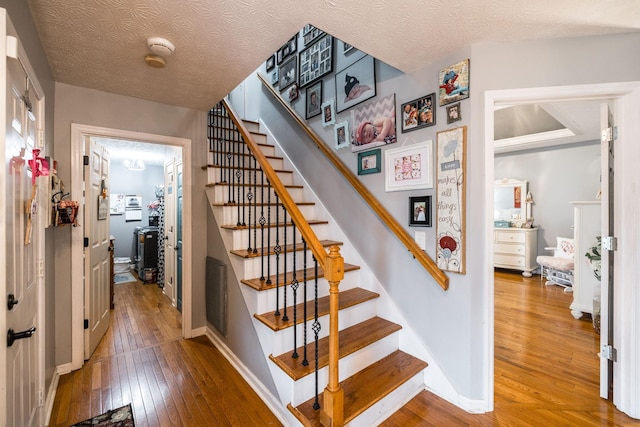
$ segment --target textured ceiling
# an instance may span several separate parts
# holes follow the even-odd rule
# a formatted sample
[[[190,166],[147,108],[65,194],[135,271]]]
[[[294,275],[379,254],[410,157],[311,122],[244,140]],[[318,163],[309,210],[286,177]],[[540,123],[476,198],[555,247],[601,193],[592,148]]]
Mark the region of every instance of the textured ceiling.
[[[453,50],[478,42],[551,38],[635,31],[640,30],[640,7],[637,0],[472,0],[305,0],[27,0],[37,27],[56,81],[178,106],[207,110],[240,83],[287,40],[308,22],[404,72],[412,72]],[[167,38],[177,47],[164,69],[151,68],[142,60],[147,52],[146,39],[154,36]]]

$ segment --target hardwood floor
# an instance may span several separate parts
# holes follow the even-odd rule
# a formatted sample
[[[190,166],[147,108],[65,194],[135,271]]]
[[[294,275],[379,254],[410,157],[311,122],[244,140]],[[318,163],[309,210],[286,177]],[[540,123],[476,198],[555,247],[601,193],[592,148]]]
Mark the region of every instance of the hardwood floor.
[[[599,397],[599,337],[592,327],[590,315],[586,315],[580,320],[574,320],[568,309],[572,297],[557,286],[546,287],[538,275],[527,279],[516,273],[498,271],[495,275],[495,389],[494,412],[487,414],[469,414],[428,392],[422,392],[384,423],[383,427],[434,426],[622,426],[640,425],[640,421],[631,418],[617,410],[613,404]]]
[[[132,402],[136,426],[273,426],[282,425],[233,368],[205,337],[188,340],[180,339],[181,318],[156,286],[129,283],[115,286],[115,307],[110,328],[95,353],[82,369],[61,377],[49,425],[65,427],[113,408]],[[527,279],[516,273],[497,272],[495,283],[495,411],[488,414],[470,414],[426,391],[421,393],[381,425],[387,427],[438,426],[628,426],[640,424],[617,410],[611,403],[599,398],[598,356],[599,340],[588,317],[576,321],[569,312],[571,296],[558,287],[546,287],[537,276]]]
[[[280,422],[249,386],[205,336],[183,341],[181,337],[181,316],[156,285],[137,283],[116,284],[114,291],[115,306],[109,330],[90,359],[83,368],[61,377],[59,383],[49,425],[66,427],[112,409],[131,403],[136,427],[177,426],[282,426]]]

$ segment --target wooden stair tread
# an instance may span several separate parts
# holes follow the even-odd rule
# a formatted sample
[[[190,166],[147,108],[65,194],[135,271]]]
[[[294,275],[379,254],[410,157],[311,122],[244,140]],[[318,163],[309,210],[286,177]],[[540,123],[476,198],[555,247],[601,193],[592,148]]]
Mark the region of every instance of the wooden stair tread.
[[[245,230],[249,228],[247,225],[223,225],[219,227],[221,228],[231,230]],[[328,224],[328,220],[307,220],[306,223],[310,225],[317,225]],[[265,224],[265,228],[274,228],[276,227],[275,223],[268,223],[270,224]],[[287,227],[290,227],[294,225],[291,221],[286,224]],[[259,231],[261,227],[259,223],[258,225],[250,228],[257,228]],[[281,227],[286,225],[282,223],[277,226]]]
[[[408,354],[398,350],[343,381],[341,385],[344,391],[344,420],[345,424],[349,422],[418,373],[427,367],[427,363]],[[321,409],[313,409],[314,397],[296,407],[289,404],[288,408],[304,426],[316,426],[321,427],[320,417]],[[323,397],[321,393],[318,400],[322,409]]]
[[[272,247],[266,248],[266,253],[264,248],[259,248],[257,253],[250,252],[246,249],[237,250],[235,249],[230,251],[231,254],[245,258],[254,258],[263,255],[272,255],[276,253],[273,245]],[[320,240],[320,244],[324,247],[329,247],[335,245],[340,246],[344,243],[330,240]],[[282,254],[294,251],[294,247],[293,243],[285,246],[281,246],[281,254]],[[296,251],[300,251],[304,249],[302,243],[298,243],[294,246]]]
[[[260,188],[264,187],[267,188],[270,186],[267,184],[263,184],[243,183],[239,184],[237,183],[232,184],[235,186],[248,187],[256,187]],[[229,186],[228,182],[224,182],[209,183],[205,184],[206,187],[225,186]],[[293,188],[293,189],[297,189],[304,188],[304,185],[286,184],[283,186],[288,189]]]
[[[353,288],[339,293],[339,308],[340,310],[371,300],[379,297],[379,294],[360,288]],[[274,312],[269,312],[261,314],[254,314],[254,316],[272,330],[277,331],[293,326],[293,317],[294,307],[290,305],[287,309],[288,320],[283,320],[284,314],[283,309],[278,317]],[[296,304],[297,318],[297,323],[302,323],[304,320],[304,306],[306,303],[307,309],[307,321],[314,319],[314,300]],[[318,298],[318,317],[329,314],[329,296]]]
[[[399,325],[377,316],[343,330],[339,332],[339,358],[343,358],[403,328]],[[292,352],[288,352],[278,356],[269,355],[270,359],[294,380],[297,380],[315,371],[315,363],[309,362],[306,366],[302,364],[304,357],[304,349],[302,346],[297,349],[298,358],[291,358]],[[318,341],[318,367],[322,368],[328,365],[329,355],[328,357],[329,337],[324,337]],[[312,341],[307,347],[307,355],[308,359],[312,359],[315,354],[315,342]]]
[[[261,171],[260,167],[255,168],[251,167],[245,167],[213,165],[206,165],[201,167],[202,170],[213,169],[228,169],[248,171],[252,172],[253,171]],[[292,170],[280,169],[272,169],[277,173],[291,173],[292,175],[293,171]]]
[[[293,275],[291,271],[285,275],[283,274],[270,276],[271,283],[267,283],[267,279],[263,280],[259,278],[241,280],[242,283],[258,291],[262,291],[275,288],[277,283],[285,283],[290,284],[293,279]],[[306,276],[307,280],[311,280],[316,279],[315,268],[311,267],[306,269]],[[360,269],[360,266],[346,263],[344,265],[344,273]],[[296,277],[299,283],[303,282],[305,275],[304,276],[305,269],[296,270]],[[318,267],[318,277],[323,279],[324,275],[323,268]]]
[[[275,203],[275,201],[271,203],[264,203],[260,202],[256,203],[255,202],[249,203],[234,203],[236,202],[228,203],[212,203],[212,206],[224,207],[225,206],[246,206],[250,207],[255,206],[268,206],[277,207],[282,206],[282,203]],[[314,206],[316,202],[304,201],[295,202],[296,205],[301,206]]]

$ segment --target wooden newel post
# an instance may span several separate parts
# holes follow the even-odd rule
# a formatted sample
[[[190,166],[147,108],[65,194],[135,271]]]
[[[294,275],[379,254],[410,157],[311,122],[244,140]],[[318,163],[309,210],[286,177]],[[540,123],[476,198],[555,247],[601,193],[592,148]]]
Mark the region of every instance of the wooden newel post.
[[[331,246],[325,264],[325,277],[329,283],[330,301],[329,346],[328,384],[323,393],[323,412],[322,421],[325,426],[340,427],[344,425],[344,399],[343,390],[339,383],[339,373],[338,369],[339,357],[339,336],[338,321],[339,299],[339,285],[344,277],[344,260],[340,253],[338,246]]]

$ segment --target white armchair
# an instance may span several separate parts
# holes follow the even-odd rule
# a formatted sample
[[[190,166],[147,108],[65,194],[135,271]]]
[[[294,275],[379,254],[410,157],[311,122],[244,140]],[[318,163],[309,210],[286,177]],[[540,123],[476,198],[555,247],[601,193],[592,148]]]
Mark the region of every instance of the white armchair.
[[[563,287],[565,292],[573,292],[574,253],[575,249],[574,240],[569,238],[557,237],[557,246],[546,249],[555,251],[553,256],[538,256],[536,260],[541,267],[541,279],[546,278],[545,286],[557,285]]]

